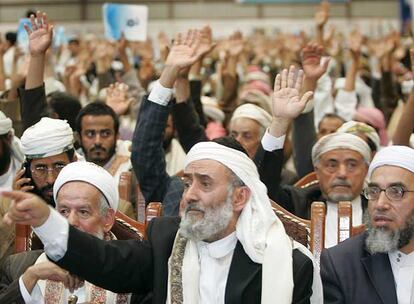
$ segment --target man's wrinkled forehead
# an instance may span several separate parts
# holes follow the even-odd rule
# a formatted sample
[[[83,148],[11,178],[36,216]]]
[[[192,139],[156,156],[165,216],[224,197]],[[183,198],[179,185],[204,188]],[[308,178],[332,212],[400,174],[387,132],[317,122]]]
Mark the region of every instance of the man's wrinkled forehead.
[[[184,169],[183,177],[184,176],[188,177],[193,176],[208,176],[212,178],[220,175],[229,171],[229,169],[224,165],[218,161],[211,159],[199,159],[201,160],[196,160],[189,163]]]

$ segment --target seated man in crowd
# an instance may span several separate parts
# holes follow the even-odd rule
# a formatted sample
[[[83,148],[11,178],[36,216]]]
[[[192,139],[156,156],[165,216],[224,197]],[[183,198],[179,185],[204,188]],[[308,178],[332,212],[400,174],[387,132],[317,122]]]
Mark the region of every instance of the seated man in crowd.
[[[370,166],[368,175],[371,182],[363,192],[369,201],[368,205],[369,217],[366,222],[367,230],[364,234],[353,237],[338,245],[322,252],[321,259],[321,272],[324,288],[324,303],[382,303],[386,304],[399,303],[414,303],[414,268],[413,264],[414,240],[414,206],[413,202],[414,194],[414,149],[403,146],[391,146],[383,149],[376,154]]]
[[[73,132],[69,125],[66,121],[44,117],[37,123],[26,130],[21,137],[21,148],[26,158],[23,164],[23,169],[16,174],[14,185],[14,189],[32,192],[38,195],[50,205],[54,207],[55,203],[53,196],[53,186],[58,175],[61,169],[70,162],[77,161],[77,156],[74,149],[74,141]]]
[[[44,244],[47,255],[59,265],[95,284],[117,292],[133,292],[143,294],[153,290],[153,303],[194,303],[198,302],[217,303],[229,302],[248,303],[309,303],[312,295],[312,282],[317,280],[319,274],[313,272],[312,260],[302,252],[308,252],[303,248],[299,251],[286,234],[280,221],[272,210],[265,186],[260,180],[256,166],[241,146],[232,138],[220,140],[233,148],[214,142],[200,143],[194,146],[187,155],[184,173],[184,192],[181,202],[181,218],[164,217],[152,219],[148,228],[148,241],[103,242],[72,227],[56,212],[34,197],[23,196],[17,192],[3,192],[5,196],[16,200],[5,217],[6,223],[23,223],[32,225]],[[287,79],[287,69],[276,80],[275,89],[281,113],[303,108],[311,93],[299,100],[298,95],[301,82],[301,74],[297,83],[293,83],[293,74]],[[179,35],[174,44],[184,56],[174,55],[177,65],[165,67],[172,70],[170,75],[178,74],[178,69],[194,59],[194,37],[190,35],[183,41]],[[165,79],[165,73],[160,82],[170,81]]]
[[[366,209],[367,205],[367,201],[361,194],[371,157],[371,151],[368,145],[358,136],[346,133],[332,133],[321,138],[314,146],[312,150],[312,160],[318,181],[319,182],[304,188],[300,188],[293,186],[283,186],[278,193],[276,201],[283,206],[287,206],[289,211],[300,217],[309,219],[312,201],[323,201],[327,203],[327,212],[325,228],[325,247],[330,247],[337,244],[337,204],[341,201],[351,201],[353,212],[352,217],[354,226],[361,225],[363,218],[363,213]]]
[[[21,165],[24,159],[24,156],[20,148],[20,142],[18,138],[14,136],[14,131],[12,127],[12,121],[10,118],[6,117],[4,113],[0,111],[0,187],[4,190],[12,190],[13,178],[16,173],[21,167]]]
[[[102,102],[93,102],[84,107],[79,113],[76,123],[77,127],[77,131],[79,135],[81,148],[80,153],[84,155],[87,161],[92,162],[104,168],[114,176],[117,182],[122,172],[130,171],[131,167],[130,158],[130,149],[131,141],[126,141],[118,140],[119,124],[119,118],[112,108]]]
[[[64,287],[67,286],[73,289],[78,286],[79,280],[47,259],[45,254],[40,250],[35,251],[29,251],[10,256],[6,260],[0,274],[0,303],[68,303],[68,297],[72,294],[76,295],[80,303],[87,301],[94,303],[129,303],[131,295],[123,294],[115,294],[85,281],[82,287],[73,291]],[[112,240],[116,237],[110,232],[115,220],[115,214],[119,200],[117,186],[111,175],[97,165],[87,162],[74,162],[64,167],[55,182],[53,192],[56,202],[56,210],[67,219],[68,223],[80,230],[95,236],[103,240]]]
[[[5,190],[11,190],[14,176],[17,170],[19,170],[24,159],[23,153],[21,152],[19,139],[13,135],[12,120],[4,115],[4,113],[0,111],[0,189]],[[14,236],[14,228],[7,226],[0,219],[0,267],[4,257],[11,253]],[[9,206],[9,201],[0,197],[0,217],[3,217]]]

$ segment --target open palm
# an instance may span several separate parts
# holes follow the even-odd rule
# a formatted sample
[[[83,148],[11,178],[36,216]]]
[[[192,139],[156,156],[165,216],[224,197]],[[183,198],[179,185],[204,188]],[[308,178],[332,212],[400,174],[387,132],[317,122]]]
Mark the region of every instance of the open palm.
[[[310,99],[313,93],[311,92],[306,92],[300,99],[300,92],[302,87],[303,75],[303,71],[299,70],[295,79],[296,72],[296,68],[292,65],[289,70],[285,69],[279,74],[276,76],[272,103],[273,103],[273,113],[274,117],[290,119],[294,119],[295,118],[302,113],[307,103]]]
[[[323,47],[322,47],[316,43],[309,43],[303,48],[302,53],[302,66],[305,76],[309,79],[313,79],[317,80],[326,72],[329,62],[330,61],[326,61],[323,65],[320,65],[323,52]]]
[[[174,43],[167,58],[166,62],[166,66],[174,66],[178,68],[185,68],[192,65],[198,58],[196,51],[199,43],[199,36],[197,31],[189,30],[185,39],[184,40],[181,34],[177,34],[175,38]]]
[[[25,29],[29,37],[29,49],[31,54],[40,54],[45,53],[51,44],[52,40],[53,31],[53,27],[48,23],[47,19],[47,15],[44,13],[37,12],[36,17],[32,14],[30,18],[31,22],[31,28],[25,24]]]

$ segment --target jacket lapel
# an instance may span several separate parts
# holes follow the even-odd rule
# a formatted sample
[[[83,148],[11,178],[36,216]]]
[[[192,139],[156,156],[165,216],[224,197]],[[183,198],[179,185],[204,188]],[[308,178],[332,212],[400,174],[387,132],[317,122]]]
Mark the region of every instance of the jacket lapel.
[[[364,267],[367,272],[370,279],[382,301],[385,304],[397,304],[397,298],[393,275],[391,265],[387,254],[374,254],[361,258],[361,261]]]
[[[255,278],[261,271],[261,265],[253,262],[248,256],[245,252],[240,242],[237,243],[233,256],[226,285],[225,296],[225,304],[236,303],[242,303],[242,297],[244,292],[247,287]],[[260,280],[258,280],[261,290],[261,274],[260,276]]]

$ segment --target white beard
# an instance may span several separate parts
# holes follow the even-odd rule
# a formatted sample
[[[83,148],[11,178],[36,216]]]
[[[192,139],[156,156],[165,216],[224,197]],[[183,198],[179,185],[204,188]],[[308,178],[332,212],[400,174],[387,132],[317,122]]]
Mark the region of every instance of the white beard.
[[[186,238],[196,241],[200,241],[210,239],[224,230],[229,224],[233,215],[232,197],[233,191],[230,189],[226,200],[221,207],[202,207],[200,202],[193,202],[188,204],[181,214],[180,233]],[[192,216],[187,213],[190,208],[199,210],[204,212],[204,216],[201,220]]]

